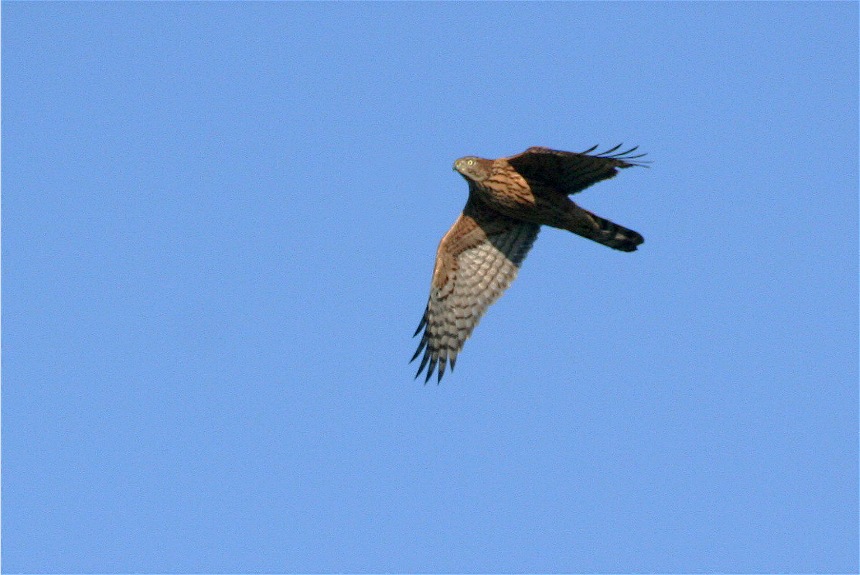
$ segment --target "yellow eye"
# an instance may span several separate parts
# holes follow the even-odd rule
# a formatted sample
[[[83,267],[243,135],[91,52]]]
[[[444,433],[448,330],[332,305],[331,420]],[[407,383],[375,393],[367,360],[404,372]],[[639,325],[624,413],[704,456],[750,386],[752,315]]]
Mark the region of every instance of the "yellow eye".
[[[471,160],[467,160],[469,161],[467,162],[470,166],[474,164],[474,160],[473,159],[469,159]]]

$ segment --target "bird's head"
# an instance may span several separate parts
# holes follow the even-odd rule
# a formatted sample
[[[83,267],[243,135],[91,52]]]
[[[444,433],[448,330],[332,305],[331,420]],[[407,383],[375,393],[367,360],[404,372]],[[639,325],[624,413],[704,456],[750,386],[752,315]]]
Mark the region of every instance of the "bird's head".
[[[468,180],[478,181],[482,181],[488,178],[491,172],[492,161],[472,156],[466,156],[455,161],[453,168]]]

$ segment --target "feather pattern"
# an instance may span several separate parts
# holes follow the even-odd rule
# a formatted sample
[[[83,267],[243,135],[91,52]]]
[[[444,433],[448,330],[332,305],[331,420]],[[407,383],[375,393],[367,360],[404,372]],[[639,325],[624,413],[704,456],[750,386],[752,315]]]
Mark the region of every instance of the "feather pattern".
[[[424,332],[412,361],[424,351],[416,378],[427,368],[425,384],[435,372],[440,382],[448,364],[453,368],[459,352],[488,307],[498,299],[516,277],[519,267],[537,237],[539,225],[518,221],[499,215],[489,217],[488,211],[482,208],[477,200],[473,199],[443,239],[437,251],[437,262],[428,303],[415,335]]]

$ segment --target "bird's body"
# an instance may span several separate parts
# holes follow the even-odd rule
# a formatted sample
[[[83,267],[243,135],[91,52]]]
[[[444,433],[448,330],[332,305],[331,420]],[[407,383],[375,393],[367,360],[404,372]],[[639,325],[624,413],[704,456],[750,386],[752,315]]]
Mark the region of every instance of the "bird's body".
[[[443,376],[447,362],[453,368],[458,353],[485,311],[512,282],[522,262],[537,236],[541,224],[569,231],[621,251],[634,251],[644,240],[637,232],[615,224],[581,208],[567,197],[599,181],[613,177],[618,169],[641,165],[631,154],[636,148],[610,156],[618,147],[601,154],[589,155],[595,147],[581,154],[534,147],[516,156],[491,160],[469,156],[457,160],[453,167],[469,182],[469,197],[461,215],[442,239],[438,247],[428,304],[416,334],[425,331],[413,359],[425,351],[416,377],[427,367],[426,382],[438,365],[438,381]]]

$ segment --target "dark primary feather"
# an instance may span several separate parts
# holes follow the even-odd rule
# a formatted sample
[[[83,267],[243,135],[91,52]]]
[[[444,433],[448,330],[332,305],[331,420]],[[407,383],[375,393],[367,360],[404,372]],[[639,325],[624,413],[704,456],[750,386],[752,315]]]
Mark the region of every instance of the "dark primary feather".
[[[419,377],[429,361],[433,358],[427,371],[424,384],[428,383],[433,374],[438,359],[435,357],[438,352],[427,347],[429,340],[429,335],[425,329],[416,351],[410,360],[410,364],[417,359],[421,352],[425,351],[415,376],[415,380]],[[413,337],[417,336],[427,324],[427,319],[429,311],[429,305],[428,305]],[[440,382],[445,370],[446,361],[442,360],[437,377],[437,383]],[[453,372],[455,357],[451,361],[451,367]]]
[[[637,145],[625,151],[612,154],[616,150],[624,144],[618,144],[618,145],[604,152],[594,155],[598,157],[610,158],[623,160],[632,165],[638,165],[650,163],[646,161],[634,162],[630,162],[630,160],[638,159],[647,155],[646,153],[643,153],[631,156],[630,154],[638,149]],[[599,146],[594,146],[586,152],[582,152],[583,155],[594,150]]]

